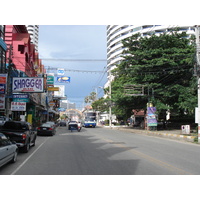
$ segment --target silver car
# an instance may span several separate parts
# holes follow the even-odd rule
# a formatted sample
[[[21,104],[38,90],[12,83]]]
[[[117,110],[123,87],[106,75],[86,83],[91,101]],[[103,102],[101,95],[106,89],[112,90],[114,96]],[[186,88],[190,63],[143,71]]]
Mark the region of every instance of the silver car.
[[[4,134],[0,133],[0,167],[4,165],[9,162],[14,162],[12,163],[16,162],[18,153],[18,149],[17,145],[11,142]]]

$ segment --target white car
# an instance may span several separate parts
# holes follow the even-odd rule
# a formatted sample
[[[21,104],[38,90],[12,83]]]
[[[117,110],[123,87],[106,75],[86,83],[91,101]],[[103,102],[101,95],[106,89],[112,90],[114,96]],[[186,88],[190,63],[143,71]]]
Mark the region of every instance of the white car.
[[[0,133],[0,167],[8,163],[8,162],[12,162],[12,163],[16,162],[18,153],[18,148],[16,144],[11,142],[4,134]]]

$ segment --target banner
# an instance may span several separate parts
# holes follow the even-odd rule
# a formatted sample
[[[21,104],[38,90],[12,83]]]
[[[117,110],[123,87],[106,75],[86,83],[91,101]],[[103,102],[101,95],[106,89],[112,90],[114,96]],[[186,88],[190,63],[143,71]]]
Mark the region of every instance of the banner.
[[[29,77],[13,77],[13,82],[12,87],[13,93],[18,92],[35,92],[33,93],[39,92],[37,93],[43,92],[44,89],[43,78]]]

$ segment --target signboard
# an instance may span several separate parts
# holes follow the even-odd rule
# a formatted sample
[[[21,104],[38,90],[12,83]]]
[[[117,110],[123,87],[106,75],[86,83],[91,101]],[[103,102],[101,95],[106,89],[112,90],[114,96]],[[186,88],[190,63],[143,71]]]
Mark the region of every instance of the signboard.
[[[29,95],[30,94],[14,94],[12,95],[13,101],[14,102],[25,102],[29,103],[30,102]]]
[[[13,98],[13,102],[25,102],[29,103],[31,101],[27,98]]]
[[[59,91],[54,92],[54,97],[64,97],[65,95],[65,85],[54,85],[55,87],[59,87]]]
[[[49,85],[53,86],[54,84],[54,76],[48,75],[47,76],[47,85]]]
[[[56,104],[55,103],[54,101],[51,101],[47,104],[50,104],[48,105],[52,107]]]
[[[156,108],[154,107],[148,107],[147,110],[147,125],[150,126],[157,126],[157,121],[155,111],[156,113]]]
[[[29,94],[14,94],[13,93],[12,98],[20,98],[24,99],[25,98],[29,98]]]
[[[0,84],[6,84],[7,82],[7,74],[0,74]]]
[[[64,75],[65,72],[64,69],[58,68],[57,73],[59,75]]]
[[[6,92],[6,88],[7,78],[7,74],[0,74],[0,94],[5,94]]]
[[[48,87],[47,90],[50,91],[59,91],[59,87]]]
[[[5,109],[5,95],[3,94],[4,95],[0,95],[0,109]]]
[[[65,112],[66,110],[66,108],[60,108],[62,107],[58,108],[58,112]]]
[[[0,94],[5,94],[6,85],[4,84],[0,84]]]
[[[11,102],[11,110],[14,111],[26,111],[26,102]]]
[[[70,83],[70,77],[66,77],[62,76],[61,77],[57,77],[57,82],[62,83]]]
[[[43,78],[29,77],[13,77],[13,81],[12,88],[13,92],[32,92],[36,93],[37,92],[43,92],[44,89]]]

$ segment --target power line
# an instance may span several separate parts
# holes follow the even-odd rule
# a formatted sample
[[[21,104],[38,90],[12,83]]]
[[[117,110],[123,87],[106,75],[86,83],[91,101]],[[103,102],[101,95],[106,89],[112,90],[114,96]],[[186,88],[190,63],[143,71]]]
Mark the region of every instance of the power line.
[[[75,62],[81,62],[79,61],[83,62],[81,61],[86,62],[92,62],[90,61],[95,62],[100,62],[107,61],[107,59],[62,59],[48,58],[39,58],[42,60],[57,61],[72,62],[70,61]]]
[[[104,71],[97,71],[83,70],[67,69],[62,69],[65,71],[78,72],[80,72],[85,73],[83,72],[88,73],[104,73]],[[58,70],[58,68],[47,66],[46,65],[45,69],[50,70]]]

